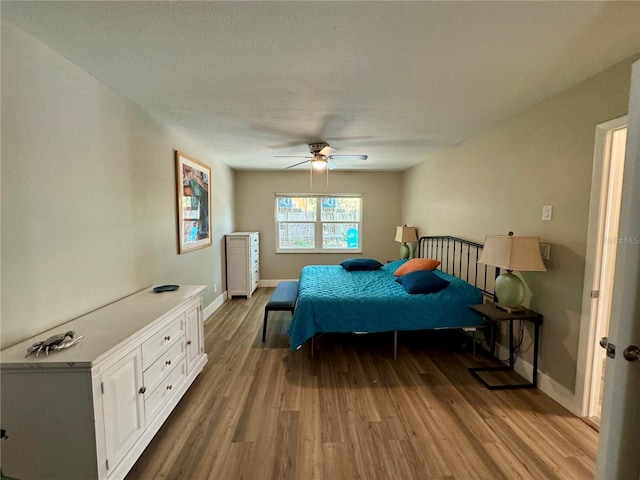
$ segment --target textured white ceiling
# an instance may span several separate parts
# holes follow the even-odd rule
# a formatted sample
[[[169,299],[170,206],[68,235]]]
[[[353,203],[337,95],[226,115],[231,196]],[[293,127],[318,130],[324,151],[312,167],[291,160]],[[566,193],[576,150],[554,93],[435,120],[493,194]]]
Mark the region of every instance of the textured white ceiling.
[[[432,150],[461,142],[499,120],[504,119],[640,51],[640,2],[308,2],[1,2],[1,16],[46,43],[118,93],[212,149],[218,159],[237,169],[281,169],[297,160],[277,158],[273,155],[307,155],[307,142],[327,141],[342,154],[369,154],[368,161],[334,162],[346,169],[401,170],[424,160]]]

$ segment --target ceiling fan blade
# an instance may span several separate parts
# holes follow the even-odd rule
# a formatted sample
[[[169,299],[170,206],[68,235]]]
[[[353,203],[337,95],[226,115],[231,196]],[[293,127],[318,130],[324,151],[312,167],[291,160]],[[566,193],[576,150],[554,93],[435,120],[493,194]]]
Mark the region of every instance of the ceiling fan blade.
[[[327,160],[328,168],[330,170],[334,170],[334,169],[338,168],[337,165],[330,160]]]
[[[275,155],[274,158],[304,158],[311,159],[314,158],[307,155]]]
[[[328,145],[327,145],[318,152],[321,155],[327,157],[331,156],[332,152],[336,150]]]
[[[339,155],[331,155],[328,157],[329,159],[350,160],[367,160],[368,156],[366,155],[352,155],[346,154],[342,155],[338,154]]]
[[[309,159],[298,163],[285,167],[285,169],[289,169],[303,164],[311,161],[311,159]]]

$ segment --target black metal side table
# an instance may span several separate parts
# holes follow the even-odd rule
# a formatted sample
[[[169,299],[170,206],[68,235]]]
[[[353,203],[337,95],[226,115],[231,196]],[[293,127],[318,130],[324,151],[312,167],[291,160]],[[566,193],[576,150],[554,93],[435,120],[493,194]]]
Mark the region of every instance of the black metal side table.
[[[537,373],[539,341],[539,330],[544,318],[540,313],[527,309],[521,311],[509,313],[490,304],[481,304],[477,305],[469,305],[470,310],[481,316],[486,320],[494,322],[509,321],[509,365],[482,367],[472,367],[467,370],[490,390],[501,389],[535,388],[537,385]],[[533,323],[535,327],[533,343],[533,370],[531,383],[499,384],[489,384],[478,372],[499,371],[513,371],[515,364],[513,330],[513,321],[529,321]]]

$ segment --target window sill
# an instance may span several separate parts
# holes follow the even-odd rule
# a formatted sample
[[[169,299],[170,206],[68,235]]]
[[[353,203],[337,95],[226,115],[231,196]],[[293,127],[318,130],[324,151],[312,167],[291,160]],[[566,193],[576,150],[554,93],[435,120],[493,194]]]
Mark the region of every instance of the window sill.
[[[297,249],[276,249],[276,254],[342,254],[346,253],[353,254],[361,254],[363,250],[359,249],[327,249],[323,250]]]

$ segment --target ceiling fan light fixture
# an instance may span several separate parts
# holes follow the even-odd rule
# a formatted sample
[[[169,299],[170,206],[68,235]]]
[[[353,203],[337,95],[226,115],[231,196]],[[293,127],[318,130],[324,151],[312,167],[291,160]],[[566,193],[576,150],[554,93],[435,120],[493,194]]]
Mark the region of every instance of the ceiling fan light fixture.
[[[328,161],[320,156],[316,156],[312,161],[311,159],[311,165],[312,169],[319,171],[323,171],[327,169],[328,167]]]

